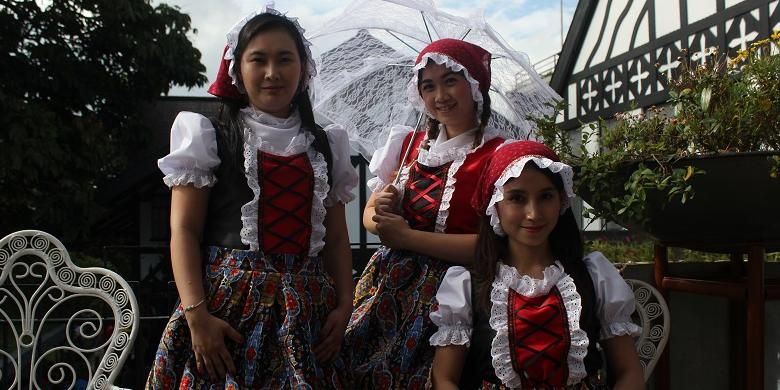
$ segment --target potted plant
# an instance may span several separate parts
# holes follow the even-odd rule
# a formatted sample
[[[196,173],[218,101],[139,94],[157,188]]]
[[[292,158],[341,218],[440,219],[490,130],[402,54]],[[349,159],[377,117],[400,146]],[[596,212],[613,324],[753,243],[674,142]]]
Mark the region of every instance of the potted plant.
[[[594,126],[595,132],[586,132],[578,146],[573,144],[567,131],[557,128],[552,117],[537,120],[540,136],[561,155],[563,160],[577,168],[576,191],[592,207],[591,216],[604,218],[630,228],[638,228],[662,242],[686,244],[680,246],[708,248],[751,242],[780,242],[780,117],[780,32],[775,31],[769,38],[755,42],[746,50],[739,51],[734,58],[719,55],[715,49],[709,51],[704,63],[691,61],[684,51],[678,71],[666,85],[670,99],[664,107],[652,107],[639,114],[617,114],[612,126],[607,127],[604,120]],[[586,147],[593,133],[599,133],[598,150],[593,151]]]

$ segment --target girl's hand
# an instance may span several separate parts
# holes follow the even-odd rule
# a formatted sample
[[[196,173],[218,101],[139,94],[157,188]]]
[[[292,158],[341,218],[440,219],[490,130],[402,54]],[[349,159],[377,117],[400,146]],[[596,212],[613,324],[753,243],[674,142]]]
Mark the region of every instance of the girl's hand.
[[[399,192],[392,184],[388,184],[383,190],[376,194],[374,205],[375,207],[376,213],[383,212],[388,213],[399,214],[400,209],[399,204]]]
[[[225,336],[239,344],[243,342],[243,337],[225,321],[209,313],[203,305],[185,314],[191,335],[193,351],[195,355],[197,368],[200,373],[206,372],[214,380],[224,379],[226,372],[236,374],[236,368],[225,343]]]
[[[408,239],[407,234],[412,230],[406,220],[398,214],[386,212],[378,208],[376,213],[372,219],[376,224],[376,228],[379,237],[383,245],[393,249],[404,249]]]
[[[321,330],[320,335],[320,342],[313,350],[317,359],[320,363],[329,363],[333,361],[339,353],[348,322],[352,313],[352,304],[338,306],[329,313]]]

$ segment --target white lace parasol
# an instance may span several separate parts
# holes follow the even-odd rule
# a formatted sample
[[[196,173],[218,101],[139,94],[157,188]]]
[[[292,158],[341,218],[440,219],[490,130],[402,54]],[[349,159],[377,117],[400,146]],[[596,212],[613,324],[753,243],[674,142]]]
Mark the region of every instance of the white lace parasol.
[[[526,117],[552,114],[550,105],[561,98],[534,71],[526,55],[511,48],[486,22],[482,13],[467,18],[452,15],[437,9],[432,1],[420,0],[354,0],[342,14],[326,22],[309,36],[319,57],[319,76],[314,81],[314,108],[318,121],[344,124],[348,130],[354,148],[369,160],[376,149],[385,143],[390,127],[397,124],[416,125],[419,114],[407,97],[407,85],[413,76],[412,67],[419,51],[432,41],[443,38],[462,39],[480,46],[492,53],[491,107],[493,112],[488,128],[507,138],[533,138],[534,125]]]

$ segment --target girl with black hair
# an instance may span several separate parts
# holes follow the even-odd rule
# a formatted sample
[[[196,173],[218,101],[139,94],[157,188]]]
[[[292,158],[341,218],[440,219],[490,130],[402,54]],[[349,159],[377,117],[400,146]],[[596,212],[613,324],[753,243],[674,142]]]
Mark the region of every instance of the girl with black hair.
[[[583,256],[583,241],[569,204],[574,195],[572,191],[573,169],[560,161],[553,151],[544,145],[533,141],[519,141],[501,146],[493,155],[482,174],[472,201],[481,218],[475,258],[469,269],[458,266],[449,269],[436,295],[437,306],[430,316],[439,329],[429,340],[437,348],[430,376],[434,389],[507,389],[511,388],[578,389],[600,389],[608,386],[601,371],[602,361],[597,343],[603,348],[606,356],[610,385],[617,389],[644,389],[642,369],[632,340],[641,329],[630,321],[635,305],[633,293],[612,264],[599,251]]]
[[[180,301],[165,329],[146,385],[146,389],[343,388],[333,367],[338,365],[340,347],[352,307],[351,255],[345,220],[344,204],[352,200],[358,177],[350,161],[348,138],[343,127],[333,125],[323,130],[315,125],[309,95],[309,82],[316,72],[308,45],[298,23],[268,6],[262,13],[249,15],[232,28],[216,80],[208,91],[225,102],[219,118],[209,119],[197,113],[180,112],[171,129],[171,152],[157,162],[171,191],[171,259]]]

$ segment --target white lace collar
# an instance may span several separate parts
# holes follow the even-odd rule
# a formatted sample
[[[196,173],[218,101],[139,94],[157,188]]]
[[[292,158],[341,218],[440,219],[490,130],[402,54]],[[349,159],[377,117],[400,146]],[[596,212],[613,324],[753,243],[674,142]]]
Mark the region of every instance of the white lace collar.
[[[475,148],[473,145],[474,137],[476,133],[476,129],[469,130],[451,139],[447,138],[446,131],[441,124],[438,138],[434,140],[424,141],[429,143],[429,149],[421,148],[419,151],[417,161],[425,166],[436,167],[457,160],[465,158],[466,155],[482,146],[488,140],[493,137],[483,137],[482,142]]]
[[[444,125],[440,125],[439,130],[438,137],[429,143],[429,152],[431,153],[440,154],[450,149],[462,149],[467,148],[468,150],[473,143],[477,128],[475,128],[465,131],[452,138],[449,138]]]
[[[287,156],[304,152],[308,147],[314,137],[308,132],[302,131],[301,126],[302,122],[297,110],[287,118],[279,118],[267,113],[248,107],[241,110],[241,117],[245,127],[244,132],[245,140],[253,139],[252,144],[259,150],[277,155]]]
[[[250,105],[240,110],[242,117],[246,122],[249,125],[260,128],[267,128],[282,131],[293,129],[300,129],[302,122],[298,111],[294,110],[287,118],[280,118],[255,108]]]

